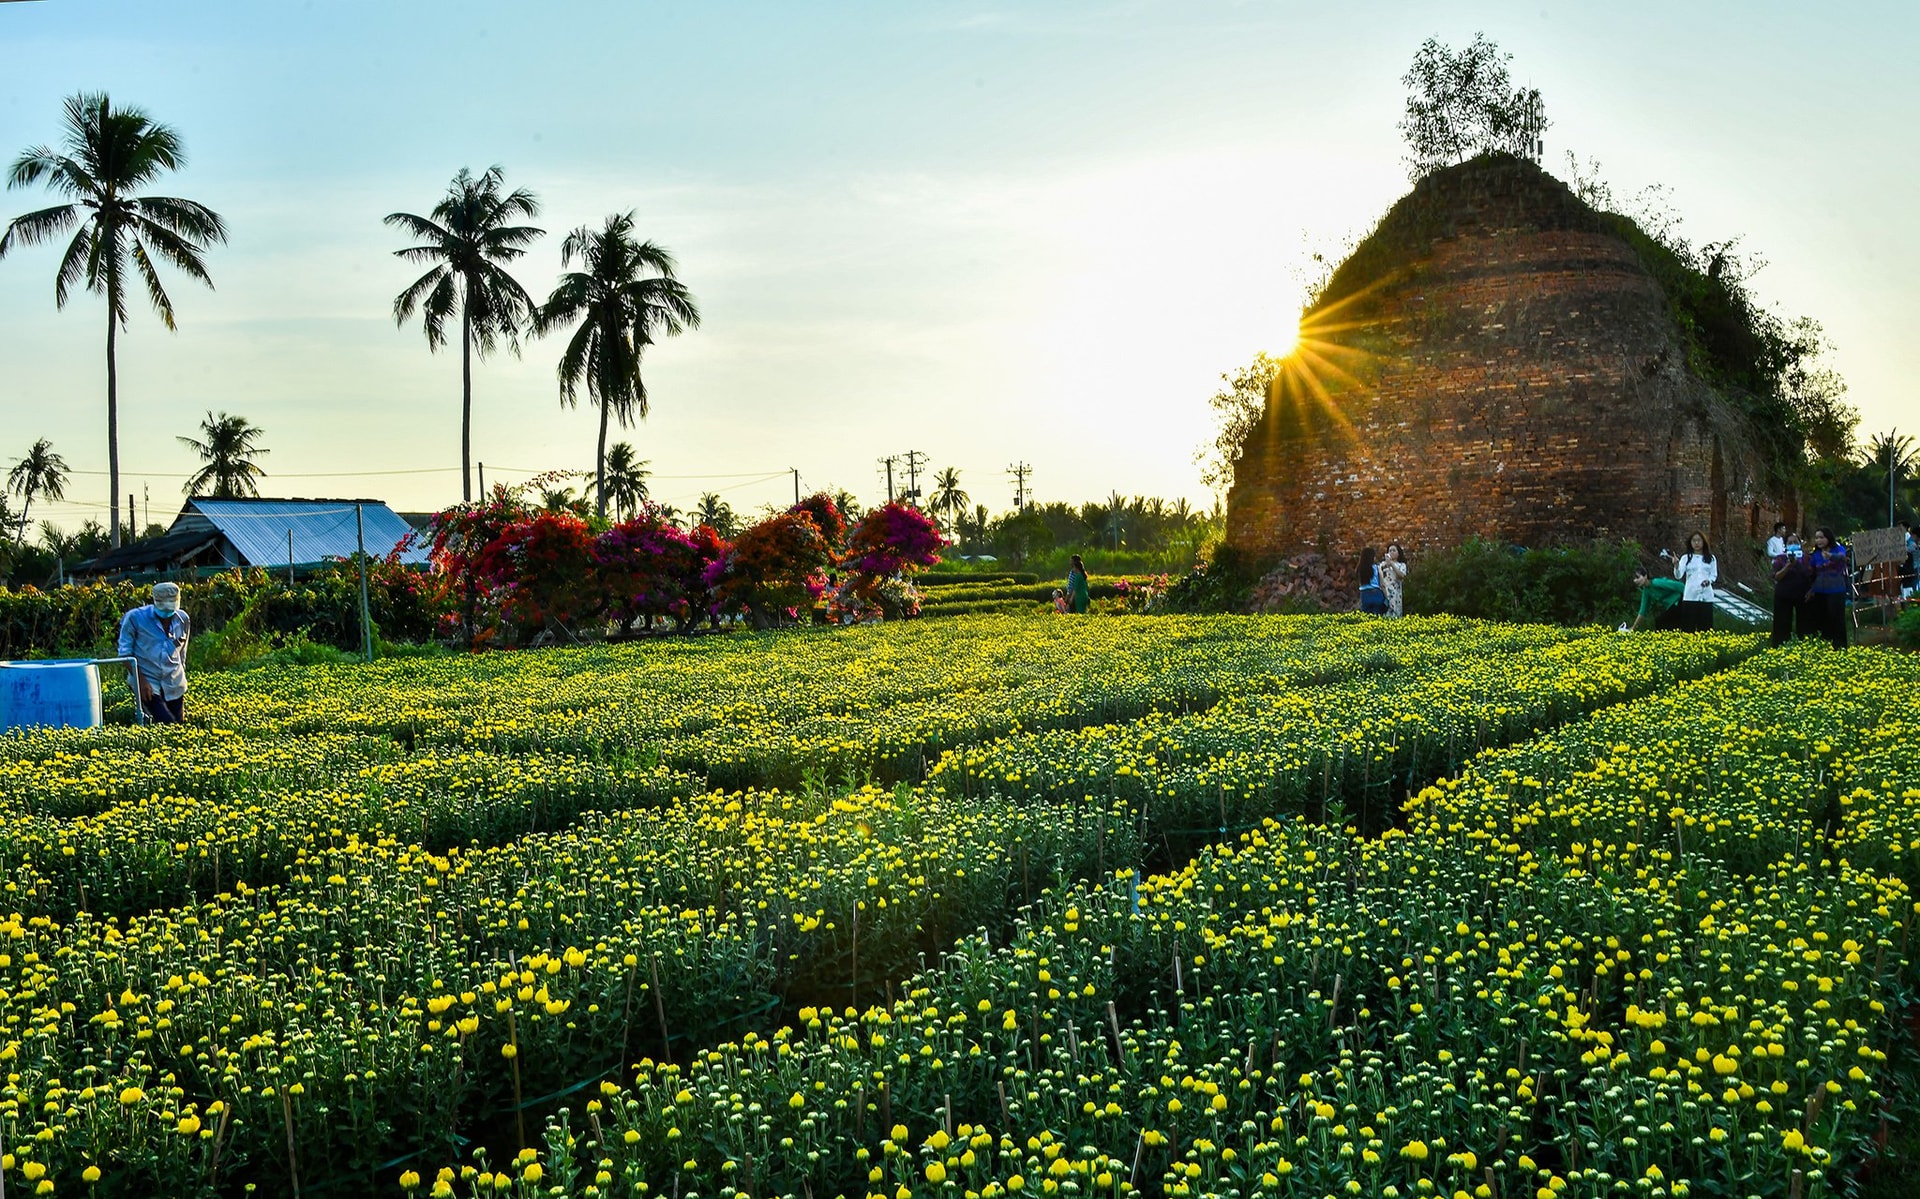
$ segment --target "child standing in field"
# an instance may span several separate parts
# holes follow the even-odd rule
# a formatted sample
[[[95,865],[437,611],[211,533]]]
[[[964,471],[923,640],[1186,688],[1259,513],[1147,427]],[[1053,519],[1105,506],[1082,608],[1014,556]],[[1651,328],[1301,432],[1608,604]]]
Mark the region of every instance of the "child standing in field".
[[[1055,588],[1052,594],[1052,602],[1055,612],[1059,614],[1066,614],[1069,610],[1065,591],[1060,588]]]

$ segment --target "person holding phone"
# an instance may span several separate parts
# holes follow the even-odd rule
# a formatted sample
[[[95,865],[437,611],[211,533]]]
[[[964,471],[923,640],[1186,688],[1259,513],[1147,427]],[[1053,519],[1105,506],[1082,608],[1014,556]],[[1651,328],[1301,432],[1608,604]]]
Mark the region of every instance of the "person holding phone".
[[[1682,599],[1679,604],[1680,627],[1686,631],[1705,632],[1712,630],[1714,592],[1713,588],[1718,576],[1718,564],[1704,533],[1696,531],[1689,537],[1687,549],[1675,562],[1674,577],[1684,584]]]
[[[1813,575],[1802,552],[1801,540],[1797,534],[1789,533],[1782,538],[1779,552],[1773,556],[1771,563],[1772,576],[1775,582],[1771,644],[1777,646],[1784,644],[1796,635],[1805,636],[1812,634],[1806,602]]]
[[[140,694],[137,700],[154,723],[181,723],[184,718],[184,700],[187,688],[186,665],[191,619],[180,607],[181,591],[177,583],[161,582],[151,587],[152,602],[124,614],[118,637],[118,655],[135,659],[139,669]]]
[[[1847,649],[1846,604],[1850,581],[1851,564],[1846,546],[1840,545],[1829,527],[1815,529],[1813,536],[1813,549],[1806,559],[1812,574],[1812,580],[1806,602],[1813,624],[1812,633],[1826,640],[1836,649]]]

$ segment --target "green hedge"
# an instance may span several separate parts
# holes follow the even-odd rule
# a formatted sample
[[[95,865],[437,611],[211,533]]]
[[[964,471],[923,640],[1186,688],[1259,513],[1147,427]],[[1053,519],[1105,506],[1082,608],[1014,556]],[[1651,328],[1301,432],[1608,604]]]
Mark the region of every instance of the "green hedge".
[[[914,577],[916,585],[922,589],[969,585],[992,584],[1035,584],[1040,581],[1038,574],[1018,572],[989,572],[935,569]]]
[[[1450,614],[1472,618],[1574,625],[1615,622],[1632,614],[1636,601],[1631,577],[1641,557],[1638,547],[1630,542],[1604,542],[1527,550],[1472,538],[1458,548],[1421,554],[1410,563],[1405,589],[1405,610],[1410,614]]]
[[[223,631],[236,619],[243,619],[248,632],[271,642],[302,634],[306,640],[343,649],[358,649],[361,640],[357,575],[342,566],[290,585],[261,570],[236,570],[182,583],[182,606],[192,616],[196,635]],[[106,656],[112,654],[122,614],[149,601],[149,584],[94,583],[43,590],[31,587],[0,591],[0,659],[66,656]],[[433,637],[440,614],[432,579],[419,572],[380,564],[369,579],[369,606],[377,634],[394,641],[422,642]]]

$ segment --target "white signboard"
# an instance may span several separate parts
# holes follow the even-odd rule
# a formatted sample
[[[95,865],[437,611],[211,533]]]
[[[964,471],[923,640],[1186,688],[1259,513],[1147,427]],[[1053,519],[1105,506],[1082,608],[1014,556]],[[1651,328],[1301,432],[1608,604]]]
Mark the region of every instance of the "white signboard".
[[[1898,528],[1857,531],[1847,539],[1853,566],[1857,568],[1875,563],[1904,561],[1907,553],[1904,531]]]

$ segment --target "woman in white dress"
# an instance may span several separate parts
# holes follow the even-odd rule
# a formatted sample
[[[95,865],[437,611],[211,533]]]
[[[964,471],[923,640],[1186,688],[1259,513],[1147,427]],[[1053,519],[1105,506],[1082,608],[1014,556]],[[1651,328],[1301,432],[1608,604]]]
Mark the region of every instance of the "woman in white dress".
[[[1379,565],[1379,578],[1390,618],[1400,618],[1403,614],[1404,585],[1408,567],[1403,549],[1398,541],[1388,543]]]
[[[1696,532],[1689,538],[1687,551],[1675,562],[1674,577],[1684,583],[1685,588],[1678,606],[1680,628],[1687,631],[1707,632],[1712,628],[1714,584],[1717,580],[1717,563],[1704,532]]]

